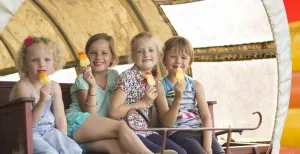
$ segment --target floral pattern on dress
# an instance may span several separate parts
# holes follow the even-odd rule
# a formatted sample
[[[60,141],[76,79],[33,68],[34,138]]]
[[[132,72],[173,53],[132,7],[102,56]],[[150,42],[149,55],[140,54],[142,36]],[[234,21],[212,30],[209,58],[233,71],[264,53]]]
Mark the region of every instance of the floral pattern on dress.
[[[117,79],[114,90],[115,90],[116,92],[117,88],[121,88],[123,91],[127,92],[127,97],[125,101],[125,104],[139,103],[138,101],[142,99],[144,95],[149,88],[148,84],[144,78],[143,75],[135,65],[133,67],[127,70],[120,74],[120,75]],[[138,113],[134,113],[129,116],[130,124],[135,128],[140,128],[138,129],[147,128],[147,122]],[[141,135],[145,137],[153,133],[154,132],[148,131],[147,132],[141,131],[135,131],[135,133]],[[152,104],[147,107],[149,108],[141,109],[141,110],[147,117],[149,113],[149,109],[152,105]],[[121,121],[125,121],[125,118],[120,118]]]

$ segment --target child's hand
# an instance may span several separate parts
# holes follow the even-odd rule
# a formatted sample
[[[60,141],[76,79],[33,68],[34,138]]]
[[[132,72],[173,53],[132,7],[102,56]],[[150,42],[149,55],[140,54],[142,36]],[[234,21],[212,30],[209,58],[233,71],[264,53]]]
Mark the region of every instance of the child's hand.
[[[204,148],[205,152],[208,154],[213,154],[212,151],[211,147],[207,147],[209,148]]]
[[[182,100],[183,98],[183,91],[184,91],[186,86],[185,82],[181,81],[177,81],[177,82],[174,87],[175,92],[175,96],[174,100]]]
[[[51,89],[50,85],[43,85],[40,89],[40,101],[45,102],[49,99],[50,99],[50,98],[53,93],[52,92],[52,87]]]
[[[154,100],[158,95],[156,88],[151,86],[145,94],[143,98],[144,102],[145,100],[146,106],[147,106],[153,103]]]
[[[90,67],[84,67],[84,69],[83,67],[81,71],[83,75],[83,78],[88,82],[89,86],[95,86],[96,85],[96,81],[93,75]]]

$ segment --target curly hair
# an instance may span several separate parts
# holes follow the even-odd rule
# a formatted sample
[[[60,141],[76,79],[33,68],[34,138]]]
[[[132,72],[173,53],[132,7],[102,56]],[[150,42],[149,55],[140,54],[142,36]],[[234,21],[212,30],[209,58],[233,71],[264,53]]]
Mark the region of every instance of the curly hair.
[[[132,38],[130,45],[130,53],[131,51],[130,57],[130,61],[134,62],[133,61],[134,58],[133,58],[136,51],[134,50],[136,50],[137,42],[140,39],[149,39],[156,45],[158,53],[159,61],[160,63],[162,56],[163,58],[163,54],[162,47],[163,47],[162,43],[159,38],[155,36],[149,32],[142,32],[138,34]],[[157,77],[158,73],[158,66],[156,66],[159,64],[156,64],[156,65],[152,70],[152,72],[153,76]]]
[[[54,67],[55,71],[62,69],[65,64],[65,57],[64,53],[57,44],[53,41],[47,38],[43,37],[28,36],[25,40],[29,38],[33,39],[32,40],[32,43],[29,45],[24,42],[15,59],[16,69],[17,67],[20,77],[22,78],[27,76],[27,71],[25,65],[25,60],[28,50],[33,47],[40,43],[44,43],[48,48],[48,52],[52,54],[54,63]]]

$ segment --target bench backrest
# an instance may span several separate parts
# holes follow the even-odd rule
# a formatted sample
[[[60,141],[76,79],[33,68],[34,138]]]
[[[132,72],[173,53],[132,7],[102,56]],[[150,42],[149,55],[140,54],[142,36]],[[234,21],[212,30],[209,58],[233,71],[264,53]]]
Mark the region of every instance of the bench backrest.
[[[0,81],[0,105],[4,104],[9,102],[9,95],[13,87],[16,83],[17,82],[14,82]],[[70,88],[72,85],[73,84],[61,83],[60,84],[62,91],[62,95],[65,108],[66,109],[68,108],[71,102],[70,92]]]
[[[17,82],[12,82],[0,81],[0,106],[4,103],[10,102],[9,101],[9,94],[12,88],[15,84]],[[71,103],[70,90],[70,88],[72,85],[73,84],[61,83],[60,84],[62,91],[62,95],[65,109],[67,109]],[[150,124],[154,127],[157,126],[159,122],[157,112],[157,110],[154,104],[154,110],[152,110],[152,115],[149,115],[149,117],[153,122]],[[208,101],[209,107],[211,114],[213,125],[214,123],[213,105],[214,104],[217,102],[213,101]]]

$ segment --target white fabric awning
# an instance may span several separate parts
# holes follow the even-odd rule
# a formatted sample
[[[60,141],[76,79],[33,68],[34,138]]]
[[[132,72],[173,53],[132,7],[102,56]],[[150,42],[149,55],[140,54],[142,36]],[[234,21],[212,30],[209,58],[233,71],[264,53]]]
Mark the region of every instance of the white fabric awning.
[[[0,34],[5,27],[13,15],[17,12],[19,8],[22,4],[25,1],[23,0],[1,0],[0,3]]]
[[[273,41],[273,38],[271,29],[266,12],[261,1],[261,0],[208,0],[204,1],[175,5],[161,5],[162,8],[179,35],[183,36],[189,39],[194,47],[206,47],[230,45]]]

